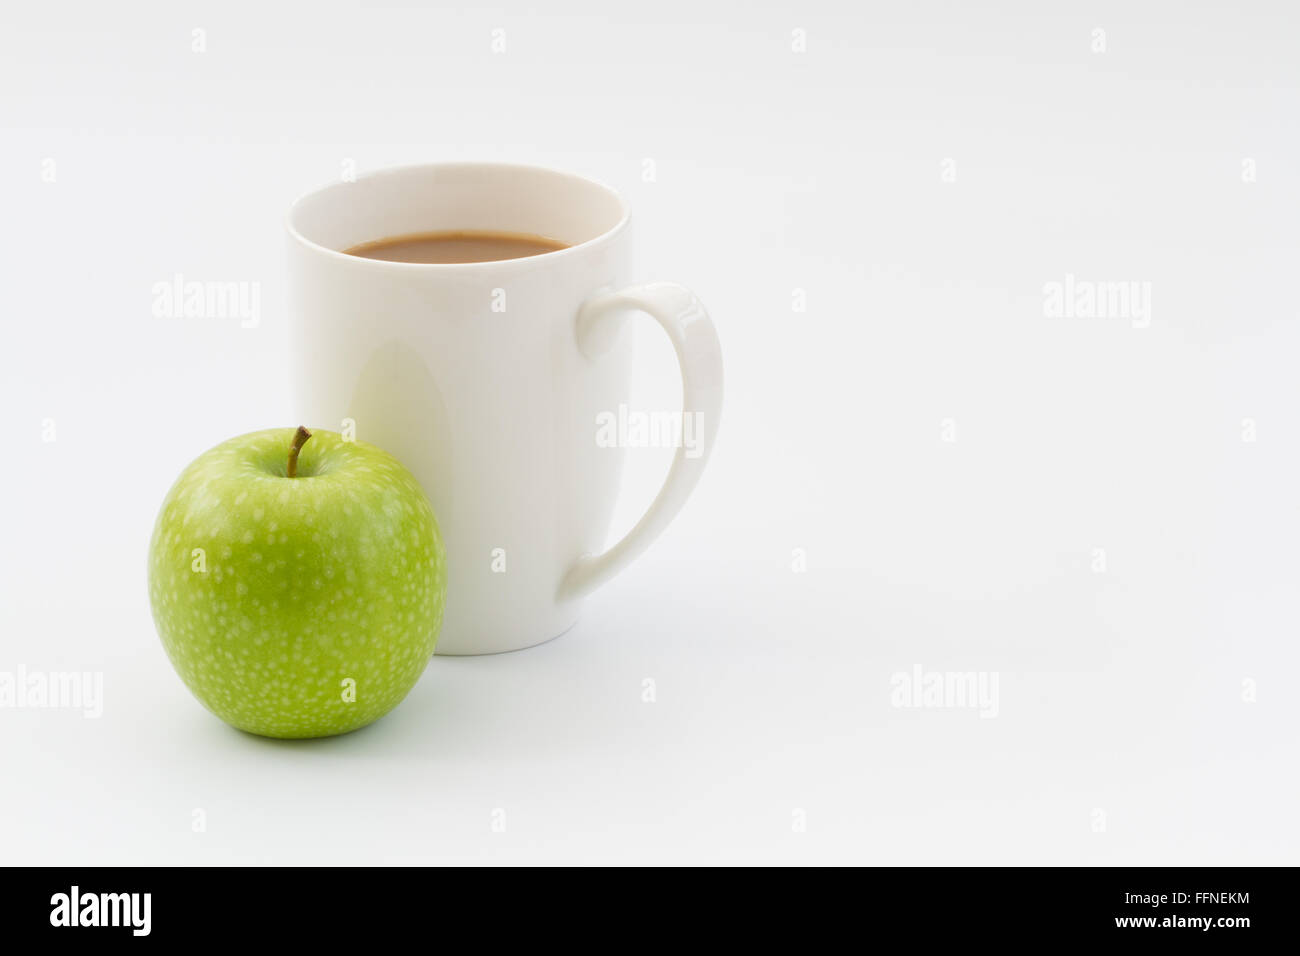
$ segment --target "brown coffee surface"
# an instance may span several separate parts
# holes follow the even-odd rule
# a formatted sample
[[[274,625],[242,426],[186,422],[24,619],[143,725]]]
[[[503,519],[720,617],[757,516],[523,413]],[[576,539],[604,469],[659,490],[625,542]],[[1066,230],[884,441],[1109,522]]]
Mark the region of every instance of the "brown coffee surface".
[[[413,263],[464,263],[506,260],[534,256],[567,248],[569,244],[532,234],[496,231],[451,230],[426,232],[389,237],[360,244],[344,250],[347,254],[377,260]]]

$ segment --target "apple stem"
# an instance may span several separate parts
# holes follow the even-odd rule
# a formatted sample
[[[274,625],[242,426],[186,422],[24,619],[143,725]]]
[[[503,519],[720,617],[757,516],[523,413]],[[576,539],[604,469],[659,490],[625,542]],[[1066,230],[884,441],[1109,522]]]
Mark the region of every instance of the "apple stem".
[[[308,429],[300,425],[294,435],[288,456],[287,471],[287,477],[292,478],[297,476],[297,469],[299,454],[304,444],[313,435]]]

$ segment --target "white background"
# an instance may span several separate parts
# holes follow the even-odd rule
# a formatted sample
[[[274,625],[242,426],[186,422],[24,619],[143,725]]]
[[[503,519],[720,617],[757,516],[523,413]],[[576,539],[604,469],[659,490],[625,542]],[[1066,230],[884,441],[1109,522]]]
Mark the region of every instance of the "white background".
[[[474,862],[1297,863],[1297,407],[1300,15],[1286,3],[896,4],[659,2],[411,3],[6,4],[0,26],[0,409],[0,670],[102,671],[105,701],[98,721],[69,710],[0,709],[0,861],[18,863]],[[192,457],[229,436],[288,422],[283,212],[294,197],[355,169],[459,158],[537,162],[593,176],[621,189],[634,207],[642,276],[689,284],[709,307],[723,339],[728,394],[716,453],[694,498],[650,553],[592,599],[574,631],[539,648],[490,658],[435,659],[407,701],[382,721],[344,738],[286,744],[237,733],[200,708],[172,671],[152,627],[143,573],[149,532],[165,490]],[[151,288],[175,276],[261,283],[261,324],[153,317]],[[997,674],[998,712],[893,707],[891,676],[915,668]],[[1044,285],[1065,278],[1151,283],[1151,320],[1045,317]],[[680,391],[668,344],[645,322],[631,402],[638,409],[673,408]],[[615,533],[634,523],[666,471],[667,450],[632,450]]]

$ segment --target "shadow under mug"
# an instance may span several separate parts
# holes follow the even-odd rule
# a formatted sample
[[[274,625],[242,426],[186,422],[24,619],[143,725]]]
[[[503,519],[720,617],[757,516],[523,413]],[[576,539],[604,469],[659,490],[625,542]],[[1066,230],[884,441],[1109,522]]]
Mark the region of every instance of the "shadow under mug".
[[[453,163],[393,168],[323,188],[300,199],[289,212],[292,370],[299,421],[339,431],[349,419],[358,439],[380,446],[401,460],[424,486],[437,516],[448,554],[448,599],[436,653],[451,655],[495,653],[533,646],[565,632],[577,619],[582,598],[631,563],[672,520],[697,483],[714,444],[722,402],[722,361],[715,327],[693,293],[671,282],[630,285],[629,208],[610,188],[575,175],[538,167],[485,163]],[[681,366],[684,417],[699,425],[690,448],[680,442],[663,488],[633,530],[610,548],[603,549],[619,486],[624,451],[597,442],[597,422],[627,401],[631,352],[626,320],[637,311],[653,317],[670,337]],[[569,247],[521,259],[448,264],[389,262],[348,255],[342,251],[365,241],[435,230],[507,231],[547,236]]]

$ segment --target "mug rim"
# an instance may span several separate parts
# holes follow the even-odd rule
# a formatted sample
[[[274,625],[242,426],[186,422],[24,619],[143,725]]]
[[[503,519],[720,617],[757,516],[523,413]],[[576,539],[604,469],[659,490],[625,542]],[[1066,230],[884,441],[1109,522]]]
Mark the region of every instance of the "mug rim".
[[[431,171],[457,169],[491,170],[504,173],[525,171],[535,173],[540,172],[562,177],[602,191],[617,202],[620,215],[615,224],[599,234],[564,248],[512,259],[485,260],[459,263],[426,263],[373,259],[333,249],[305,236],[295,223],[295,217],[304,203],[324,192],[346,184],[333,182],[311,190],[299,196],[290,206],[285,216],[285,227],[291,237],[310,250],[353,263],[359,262],[374,266],[408,269],[443,270],[475,269],[547,261],[586,251],[595,245],[612,239],[627,227],[631,212],[629,204],[619,192],[602,181],[565,170],[536,164],[483,161],[449,161],[445,162],[421,162],[387,166],[365,172],[347,185],[354,185],[365,180],[420,170]]]

